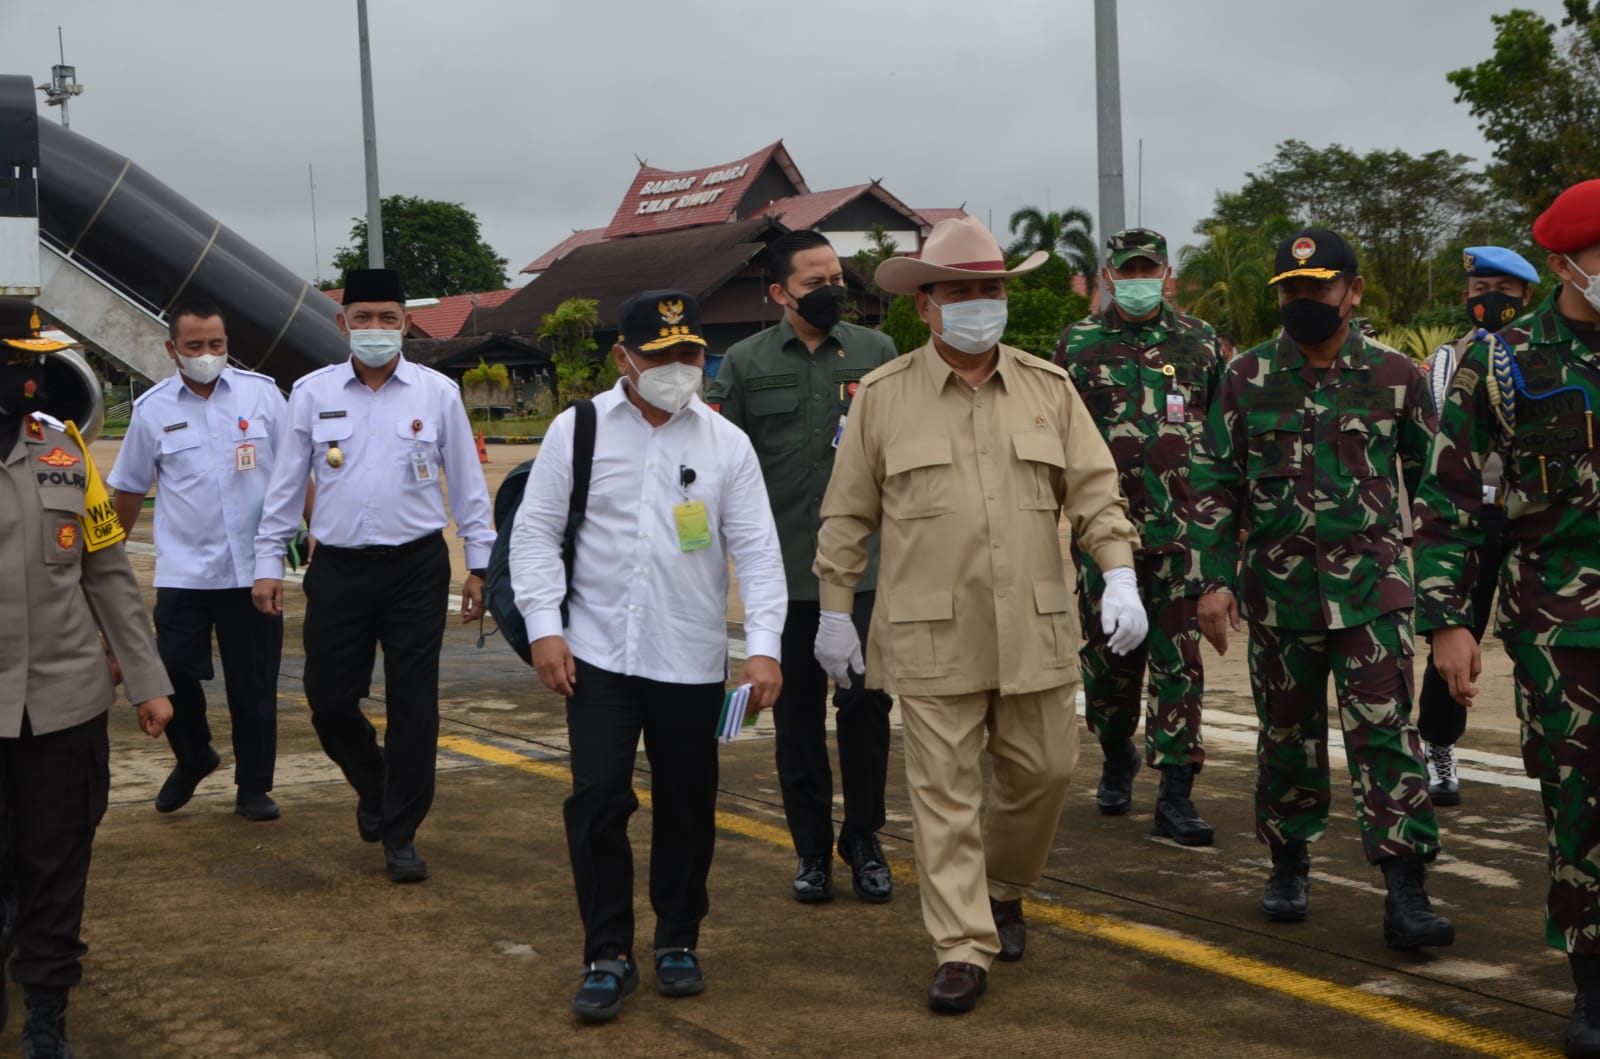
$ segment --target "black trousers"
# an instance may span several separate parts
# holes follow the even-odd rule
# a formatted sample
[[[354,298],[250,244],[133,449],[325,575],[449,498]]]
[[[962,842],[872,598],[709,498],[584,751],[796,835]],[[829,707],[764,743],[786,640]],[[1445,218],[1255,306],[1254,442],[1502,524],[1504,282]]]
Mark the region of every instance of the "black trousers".
[[[321,746],[362,798],[382,805],[384,845],[398,849],[411,841],[433,802],[438,728],[439,657],[445,626],[450,574],[449,556],[441,533],[393,549],[349,550],[319,547],[303,581],[308,605],[304,623],[305,691]],[[377,645],[382,644],[386,705],[386,732],[380,749],[373,726],[361,711],[360,700],[369,693]]]
[[[1454,745],[1465,731],[1467,718],[1466,709],[1451,697],[1446,682],[1437,671],[1430,651],[1418,699],[1417,726],[1420,736],[1430,744]],[[1491,609],[1504,553],[1506,518],[1503,508],[1491,506],[1484,509],[1480,519],[1485,541],[1481,551],[1476,581],[1471,590],[1475,639],[1481,641],[1492,616]]]
[[[797,856],[830,856],[834,842],[833,779],[828,750],[826,718],[828,677],[813,656],[820,609],[817,601],[790,602],[782,636],[782,688],[774,708],[776,763],[787,821]],[[844,809],[843,836],[871,836],[885,823],[885,789],[890,738],[891,697],[884,691],[866,688],[861,674],[852,674],[850,690],[836,690],[833,697]],[[876,592],[857,593],[852,618],[864,646],[867,639]]]
[[[207,704],[201,681],[213,679],[211,634],[215,628],[231,722],[236,784],[241,794],[265,793],[273,788],[277,723],[277,684],[283,637],[283,618],[260,613],[252,604],[250,588],[211,590],[158,587],[154,615],[158,650],[173,687],[173,717],[165,731],[178,763],[199,770],[207,760],[212,738],[206,714]]]
[[[639,804],[631,783],[636,750],[642,732],[651,772],[652,826],[649,893],[656,920],[654,948],[696,948],[700,924],[710,908],[706,884],[713,856],[718,768],[716,727],[724,697],[724,684],[670,684],[608,672],[577,660],[575,693],[566,704],[574,791],[563,805],[567,839],[585,937],[584,962],[634,952],[633,861],[627,823]]]
[[[109,752],[106,714],[88,721],[47,735],[35,735],[25,715],[19,739],[0,739],[0,820],[5,820],[15,901],[14,952],[10,961],[11,978],[25,988],[64,989],[76,986],[82,978],[81,957],[88,951],[80,936],[93,836],[107,808],[109,785]]]

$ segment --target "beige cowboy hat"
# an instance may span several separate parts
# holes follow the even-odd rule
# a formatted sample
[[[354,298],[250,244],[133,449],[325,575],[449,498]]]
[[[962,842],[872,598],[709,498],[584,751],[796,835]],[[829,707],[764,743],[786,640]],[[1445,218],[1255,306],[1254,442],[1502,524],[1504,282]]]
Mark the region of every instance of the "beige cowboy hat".
[[[934,225],[919,256],[896,256],[883,261],[876,269],[874,281],[879,288],[890,293],[912,294],[926,283],[977,278],[1008,278],[1026,274],[1040,267],[1049,257],[1048,251],[1038,250],[1012,269],[1006,269],[1002,249],[994,237],[976,217],[946,219]]]

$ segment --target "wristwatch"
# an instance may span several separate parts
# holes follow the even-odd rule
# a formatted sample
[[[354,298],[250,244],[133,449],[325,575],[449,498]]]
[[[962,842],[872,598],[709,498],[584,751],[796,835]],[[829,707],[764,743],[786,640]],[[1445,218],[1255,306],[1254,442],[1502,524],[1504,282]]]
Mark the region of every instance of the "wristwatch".
[[[474,576],[485,580],[487,572],[486,568],[474,568],[469,570],[469,576]]]

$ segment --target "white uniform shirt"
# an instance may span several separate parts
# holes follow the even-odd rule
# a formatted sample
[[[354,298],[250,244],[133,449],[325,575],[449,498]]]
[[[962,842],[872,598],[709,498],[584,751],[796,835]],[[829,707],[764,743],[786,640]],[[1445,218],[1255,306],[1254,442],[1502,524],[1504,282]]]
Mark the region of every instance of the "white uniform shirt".
[[[717,683],[727,677],[726,625],[729,557],[733,561],[744,603],[747,653],[778,659],[788,600],[779,542],[759,464],[747,436],[697,398],[665,424],[654,429],[625,397],[623,382],[596,398],[597,432],[587,511],[577,537],[567,642],[575,657],[606,671],[676,684]],[[568,409],[552,421],[533,467],[513,525],[509,554],[515,600],[528,628],[529,641],[563,633],[559,609],[565,586],[560,544],[571,493],[575,413]],[[685,502],[681,467],[695,471],[687,499],[704,503],[712,544],[694,551],[682,551],[673,508]]]
[[[449,509],[464,543],[468,569],[486,567],[494,538],[490,500],[458,385],[446,376],[401,357],[394,372],[375,392],[360,380],[350,360],[320,369],[297,380],[288,401],[288,425],[279,446],[255,548],[255,578],[282,579],[286,546],[300,523],[308,477],[315,475],[317,489],[309,531],[318,543],[347,548],[403,544],[444,528],[447,522],[441,476],[449,481]],[[329,452],[337,447],[339,467],[329,463]]]
[[[195,394],[176,373],[137,398],[125,437],[107,482],[117,492],[143,495],[159,486],[154,518],[156,557],[155,586],[194,589],[248,588],[254,580],[254,545],[278,442],[285,424],[286,401],[270,376],[225,367],[208,399]]]

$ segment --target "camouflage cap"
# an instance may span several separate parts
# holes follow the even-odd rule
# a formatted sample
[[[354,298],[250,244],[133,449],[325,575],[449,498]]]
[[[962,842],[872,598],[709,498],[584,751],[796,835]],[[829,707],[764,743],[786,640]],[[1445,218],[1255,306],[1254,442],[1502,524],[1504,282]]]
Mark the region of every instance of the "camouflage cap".
[[[1168,263],[1166,239],[1161,234],[1151,229],[1133,228],[1120,231],[1109,237],[1107,244],[1110,251],[1109,260],[1112,267],[1121,268],[1131,258],[1142,256],[1164,265]]]

